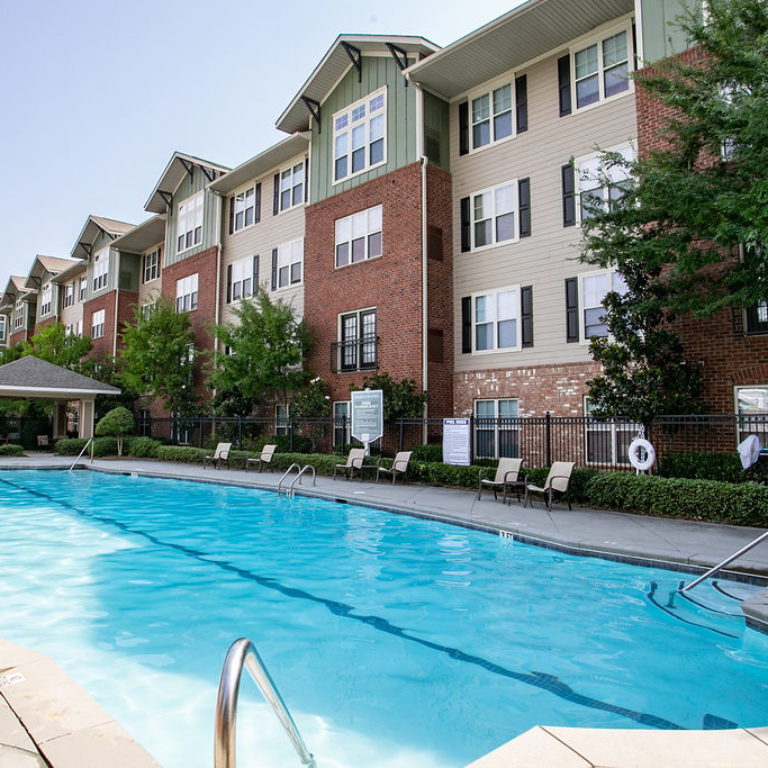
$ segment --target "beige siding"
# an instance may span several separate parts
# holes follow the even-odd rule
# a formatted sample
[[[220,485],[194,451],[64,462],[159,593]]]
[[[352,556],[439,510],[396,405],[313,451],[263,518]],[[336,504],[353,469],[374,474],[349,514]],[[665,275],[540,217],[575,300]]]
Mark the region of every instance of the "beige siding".
[[[223,246],[220,300],[222,305],[221,322],[229,322],[235,319],[232,309],[237,303],[227,304],[227,271],[229,266],[243,259],[259,255],[259,282],[269,293],[273,300],[281,300],[293,307],[298,317],[302,317],[304,308],[304,283],[271,292],[271,251],[282,244],[304,237],[305,204],[301,204],[273,216],[273,178],[276,173],[304,160],[306,154],[301,154],[244,185],[236,193],[249,187],[257,182],[261,182],[261,214],[260,221],[233,234],[229,235],[229,208],[231,195],[222,200]]]
[[[631,91],[614,100],[565,117],[559,117],[557,58],[567,51],[560,51],[528,68],[508,75],[527,73],[528,105],[528,131],[497,145],[487,147],[465,156],[459,156],[458,102],[451,105],[451,160],[453,172],[454,268],[455,370],[460,371],[528,366],[539,364],[586,361],[590,359],[586,344],[566,343],[565,279],[591,270],[578,262],[580,233],[579,226],[563,228],[561,169],[570,159],[593,153],[596,147],[607,149],[636,140],[635,94]],[[461,354],[461,298],[477,292],[515,285],[533,287],[533,324],[534,346],[514,352]],[[517,242],[499,246],[480,252],[461,253],[460,199],[506,181],[530,177],[532,235]]]
[[[66,289],[66,284],[59,286],[60,303],[61,311],[60,321],[65,325],[72,325],[80,321],[82,329],[83,313],[83,302],[79,301],[79,289],[80,277],[87,275],[87,267],[83,263],[83,269],[81,273],[73,278],[74,286],[75,290],[74,297],[74,305],[67,307],[63,306],[64,297]]]
[[[158,243],[140,256],[139,263],[139,283],[137,303],[139,307],[152,303],[160,296],[162,283],[162,270],[165,265],[164,261],[165,257],[165,248],[163,243]],[[144,254],[152,252],[160,247],[160,260],[158,274],[157,278],[146,283],[143,282],[144,278]]]

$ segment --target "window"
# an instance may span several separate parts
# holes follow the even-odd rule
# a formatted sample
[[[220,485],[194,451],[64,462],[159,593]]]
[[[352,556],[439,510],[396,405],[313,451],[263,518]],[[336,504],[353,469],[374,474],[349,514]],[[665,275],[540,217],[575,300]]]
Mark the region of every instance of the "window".
[[[586,46],[572,52],[573,88],[576,108],[580,109],[629,91],[630,87],[629,73],[630,69],[629,40],[629,30],[625,29],[610,36],[602,38]]]
[[[492,400],[475,400],[475,454],[477,458],[515,458],[519,456],[519,440],[518,401],[514,399],[497,399]]]
[[[177,234],[177,252],[180,253],[202,242],[202,231],[204,194],[202,191],[178,204]]]
[[[43,285],[41,291],[41,296],[40,317],[43,317],[51,313],[52,309],[52,286],[50,282]]]
[[[520,348],[520,289],[516,286],[489,293],[472,295],[473,352],[490,352]]]
[[[5,315],[0,315],[0,343],[4,343],[6,341],[7,333],[7,319]]]
[[[343,218],[335,220],[335,264],[337,268],[380,256],[382,252],[382,206],[378,205]]]
[[[97,339],[103,337],[105,334],[105,310],[102,309],[93,313],[91,323],[91,335],[92,339]]]
[[[272,290],[300,283],[303,277],[303,264],[304,240],[301,238],[292,242],[283,244],[274,249],[272,253]]]
[[[507,242],[514,242],[531,234],[530,189],[530,180],[527,178],[508,182],[498,186],[474,193],[460,200],[461,252],[482,250]]]
[[[581,340],[585,342],[594,336],[604,337],[608,335],[608,330],[605,320],[605,310],[602,303],[607,293],[614,291],[623,295],[627,289],[624,279],[619,273],[610,271],[592,273],[579,276],[579,286],[581,313],[580,318],[581,334]]]
[[[65,325],[65,335],[69,336],[82,337],[82,321],[77,321],[74,323]]]
[[[178,314],[185,311],[191,311],[197,309],[198,303],[198,274],[196,273],[176,281],[176,310]]]
[[[230,199],[230,213],[229,234],[239,231],[252,225],[260,220],[261,198],[261,184],[258,183],[241,192]]]
[[[160,273],[160,248],[156,249],[143,255],[143,261],[142,282],[147,283],[158,278]]]
[[[17,299],[14,306],[13,323],[14,330],[17,330],[23,327],[25,311],[24,306],[24,301],[21,299]]]
[[[336,346],[338,355],[338,369],[342,371],[365,370],[374,369],[378,367],[377,353],[378,341],[376,334],[376,309],[366,309],[344,314],[339,317],[339,342]]]
[[[94,293],[106,287],[108,282],[108,278],[110,253],[108,248],[97,253],[94,258],[92,273],[92,290]]]
[[[472,148],[475,149],[511,136],[513,132],[513,108],[512,85],[507,84],[471,100],[472,136]]]
[[[258,256],[246,258],[232,264],[228,269],[228,278],[227,303],[244,299],[253,296],[256,292],[258,284]]]
[[[762,448],[768,447],[768,386],[760,385],[753,386],[743,386],[735,388],[735,403],[738,416],[738,426],[737,443],[739,443],[752,433],[758,435]]]
[[[334,180],[337,182],[375,167],[386,161],[385,141],[386,133],[386,89],[381,89],[350,105],[343,110],[333,115],[334,167]]]
[[[350,401],[335,401],[333,405],[334,431],[333,442],[334,447],[341,446],[345,446],[351,444],[351,429],[350,406]]]
[[[583,221],[593,216],[596,208],[603,207],[607,209],[623,197],[631,178],[626,167],[621,165],[603,166],[601,154],[594,154],[576,161],[577,178],[579,201],[578,220]],[[634,159],[634,148],[630,145],[624,145],[613,150],[624,158],[628,163]]]
[[[275,407],[275,435],[288,435],[289,431],[289,410],[287,405],[283,404],[277,404]]]
[[[617,421],[613,419],[602,421],[592,416],[592,407],[589,398],[585,398],[584,406],[586,419],[585,428],[586,454],[588,463],[612,466],[629,464],[628,452],[630,443],[643,427],[637,423]]]
[[[75,282],[73,282],[66,284],[64,292],[63,305],[66,308],[74,305],[75,297]]]
[[[284,170],[280,173],[279,204],[279,211],[285,211],[304,202],[304,162],[302,161],[291,168]]]
[[[85,301],[87,286],[87,277],[83,276],[79,280],[78,301],[81,303]]]

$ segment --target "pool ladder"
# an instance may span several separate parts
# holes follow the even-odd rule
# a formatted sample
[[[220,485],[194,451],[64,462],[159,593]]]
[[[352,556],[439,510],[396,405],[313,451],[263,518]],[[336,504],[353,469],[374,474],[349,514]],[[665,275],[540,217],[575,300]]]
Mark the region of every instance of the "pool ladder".
[[[306,465],[302,468],[300,468],[299,464],[294,462],[285,472],[281,477],[278,483],[277,492],[279,493],[283,490],[282,486],[285,479],[291,474],[294,469],[299,471],[290,484],[285,490],[289,496],[293,496],[294,492],[294,487],[297,482],[301,483],[301,478],[304,473],[308,471],[311,471],[314,487],[316,484],[316,475],[315,468],[311,465]]]
[[[287,708],[273,682],[261,658],[250,640],[241,637],[232,644],[225,658],[219,685],[216,712],[214,755],[214,768],[235,768],[236,734],[236,718],[239,687],[244,665],[266,700],[271,706],[286,732],[298,755],[302,765],[311,768],[316,768],[314,757],[309,753]]]

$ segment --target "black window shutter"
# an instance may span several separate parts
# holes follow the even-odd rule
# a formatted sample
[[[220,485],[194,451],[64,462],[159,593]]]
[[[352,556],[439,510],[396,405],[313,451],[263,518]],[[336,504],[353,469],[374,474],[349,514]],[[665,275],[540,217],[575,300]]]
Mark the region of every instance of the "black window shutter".
[[[252,295],[256,296],[258,292],[259,278],[259,256],[255,254],[253,258],[252,287]]]
[[[557,65],[558,69],[559,93],[559,113],[561,117],[570,114],[572,110],[571,97],[570,68],[570,55],[566,54],[558,59]]]
[[[274,248],[272,251],[272,268],[271,283],[272,289],[274,292],[277,288],[277,282],[278,260],[278,249]]]
[[[227,287],[226,302],[229,303],[231,302],[232,288],[232,273],[233,269],[231,264],[227,268]]]
[[[274,175],[273,198],[273,215],[277,215],[279,212],[280,184],[280,174],[278,173]]]
[[[561,167],[563,207],[563,226],[567,227],[575,225],[576,221],[575,198],[575,189],[574,168],[570,163]]]
[[[521,288],[521,309],[522,331],[522,347],[533,347],[533,321],[532,298],[532,286],[525,286]]]
[[[519,210],[519,226],[520,230],[519,237],[526,237],[531,235],[530,182],[529,178],[519,179],[518,186]]]
[[[460,147],[459,149],[460,155],[466,155],[469,151],[469,102],[464,102],[459,105],[459,141]]]
[[[256,184],[255,193],[255,198],[254,205],[255,203],[254,221],[255,223],[260,221],[261,209],[261,182]]]
[[[235,208],[235,195],[230,199],[229,222],[229,235],[233,234],[234,230]]]
[[[567,278],[565,282],[566,306],[566,329],[567,327],[566,341],[570,343],[579,341],[578,304],[578,278]]]
[[[308,202],[309,173],[309,162],[308,158],[305,159],[304,178],[304,203]]]
[[[527,75],[521,75],[515,79],[516,120],[516,129],[517,133],[521,133],[527,131],[528,127],[527,120]]]
[[[462,353],[472,353],[472,334],[471,297],[463,297],[461,300],[461,306],[462,342]]]
[[[466,252],[471,250],[471,232],[470,209],[470,197],[461,198],[460,205],[461,229],[461,252]]]

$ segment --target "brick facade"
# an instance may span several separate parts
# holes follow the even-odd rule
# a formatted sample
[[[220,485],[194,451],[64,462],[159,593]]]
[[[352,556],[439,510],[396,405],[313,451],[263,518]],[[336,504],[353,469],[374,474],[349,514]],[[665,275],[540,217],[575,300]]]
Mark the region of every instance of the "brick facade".
[[[93,314],[101,310],[105,310],[105,327],[103,336],[93,340],[93,348],[89,356],[93,358],[100,358],[113,355],[121,345],[120,335],[123,325],[133,319],[133,308],[137,303],[138,295],[135,291],[113,290],[85,302],[83,306],[83,326],[82,331],[84,335],[91,335]],[[118,310],[116,319],[115,311],[116,302]]]

